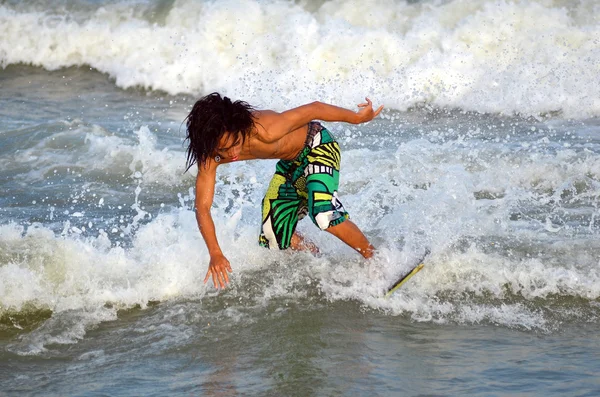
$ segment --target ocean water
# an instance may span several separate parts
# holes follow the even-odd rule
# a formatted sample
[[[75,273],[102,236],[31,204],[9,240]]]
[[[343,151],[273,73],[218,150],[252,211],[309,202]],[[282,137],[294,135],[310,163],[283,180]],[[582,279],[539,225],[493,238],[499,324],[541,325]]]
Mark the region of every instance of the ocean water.
[[[0,0],[0,395],[263,395],[282,396],[361,395],[595,396],[600,394],[600,1],[282,1]],[[185,173],[184,119],[197,98],[214,90],[264,109],[284,110],[316,99],[351,108],[368,97],[386,107],[379,118],[365,125],[327,124],[342,146],[341,199],[355,221],[379,250],[369,262],[305,219],[298,228],[321,248],[322,256],[265,250],[257,246],[261,200],[274,169],[275,161],[242,162],[219,167],[213,214],[221,245],[234,270],[230,287],[221,291],[203,283],[209,257],[196,225],[193,209],[195,169]],[[389,299],[381,298],[384,291],[428,249],[425,268]]]

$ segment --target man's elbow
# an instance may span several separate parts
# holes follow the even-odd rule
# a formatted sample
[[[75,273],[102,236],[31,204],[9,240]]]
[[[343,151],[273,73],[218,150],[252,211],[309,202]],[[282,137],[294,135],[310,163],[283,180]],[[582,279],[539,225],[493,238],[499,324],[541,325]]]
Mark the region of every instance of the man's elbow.
[[[324,112],[325,110],[324,103],[319,101],[314,101],[305,105],[305,110],[302,116],[302,124],[309,122],[313,120],[322,120],[324,117]]]
[[[324,103],[319,101],[314,101],[309,104],[309,105],[312,111],[318,113],[322,110]]]

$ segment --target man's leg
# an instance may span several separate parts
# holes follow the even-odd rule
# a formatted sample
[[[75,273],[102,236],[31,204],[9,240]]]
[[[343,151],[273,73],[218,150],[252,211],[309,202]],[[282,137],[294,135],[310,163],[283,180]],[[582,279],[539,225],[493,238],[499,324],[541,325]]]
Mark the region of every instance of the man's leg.
[[[285,249],[289,247],[293,238],[298,220],[298,209],[302,202],[302,199],[297,194],[294,187],[289,184],[284,176],[276,173],[270,183],[262,203],[262,220],[261,233],[259,237],[259,243],[261,246],[273,249]]]
[[[348,219],[348,215],[337,196],[337,191],[339,184],[339,176],[341,157],[339,146],[328,131],[325,129],[320,132],[320,144],[314,148],[308,155],[308,164],[306,183],[309,213],[314,223],[322,230],[326,230],[360,253],[363,257],[368,258],[372,257],[374,253],[374,248],[356,225]]]
[[[325,229],[330,233],[338,238],[349,246],[354,249],[367,259],[372,257],[375,249],[361,231],[351,220],[348,219],[340,223]]]
[[[302,235],[296,231],[292,236],[290,243],[290,247],[294,250],[303,251],[309,251],[314,254],[320,253],[318,247],[313,243],[304,239]]]

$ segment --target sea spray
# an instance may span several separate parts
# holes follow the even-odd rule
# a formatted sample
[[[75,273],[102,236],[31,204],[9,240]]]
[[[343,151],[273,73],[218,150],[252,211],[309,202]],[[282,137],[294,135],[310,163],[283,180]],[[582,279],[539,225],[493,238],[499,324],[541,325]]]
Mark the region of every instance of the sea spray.
[[[569,117],[583,118],[600,115],[600,87],[597,83],[600,67],[600,23],[591,16],[600,13],[597,1],[562,2],[538,1],[361,2],[327,1],[320,6],[284,1],[238,1],[200,2],[181,0],[163,6],[139,2],[134,4],[114,2],[102,5],[67,3],[41,8],[34,2],[0,5],[0,64],[4,66],[22,63],[52,69],[87,65],[109,75],[121,88],[138,87],[175,94],[186,93],[194,96],[212,91],[220,91],[262,106],[280,109],[319,99],[349,106],[367,93],[388,107],[403,110],[425,102],[440,107],[508,114],[535,115],[557,113]]]

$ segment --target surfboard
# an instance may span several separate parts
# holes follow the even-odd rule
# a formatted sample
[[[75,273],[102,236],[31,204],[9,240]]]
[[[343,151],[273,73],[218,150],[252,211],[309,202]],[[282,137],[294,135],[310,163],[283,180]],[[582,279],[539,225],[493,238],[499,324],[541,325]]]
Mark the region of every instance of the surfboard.
[[[407,273],[394,283],[387,291],[384,297],[388,298],[405,283],[413,276],[419,272],[424,266],[423,262],[425,258],[429,253],[429,250],[427,250],[423,257],[417,262],[418,264],[414,267]]]

